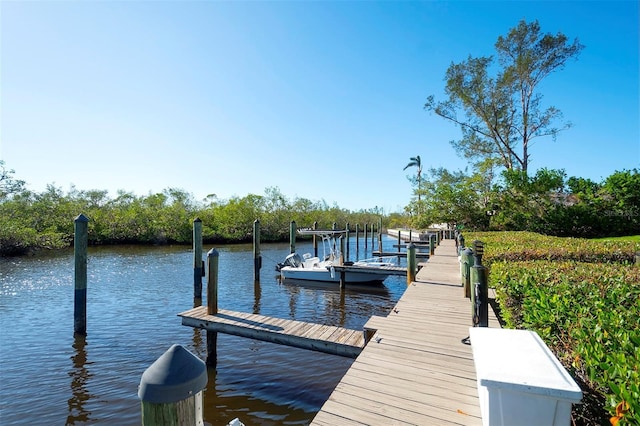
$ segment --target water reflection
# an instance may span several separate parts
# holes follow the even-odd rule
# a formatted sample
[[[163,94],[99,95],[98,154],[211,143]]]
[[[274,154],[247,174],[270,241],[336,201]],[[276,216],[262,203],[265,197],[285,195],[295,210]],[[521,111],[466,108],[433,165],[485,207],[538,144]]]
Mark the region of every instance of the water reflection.
[[[123,246],[119,247],[91,247],[88,284],[89,338],[72,336],[73,303],[69,301],[73,291],[72,251],[65,251],[18,259],[0,259],[0,366],[1,373],[0,396],[2,425],[45,424],[111,424],[134,426],[140,424],[140,403],[137,393],[141,375],[172,343],[181,344],[205,361],[207,354],[207,331],[183,326],[177,313],[205,304],[206,297],[195,299],[193,293],[193,259],[190,247],[155,247]],[[238,417],[247,425],[308,424],[351,364],[351,359],[228,335],[221,334],[215,338],[218,368],[209,368],[209,382],[205,396],[205,424],[220,425]],[[263,265],[260,283],[254,281],[251,245],[221,247],[219,306],[229,310],[359,329],[371,315],[387,315],[406,287],[406,279],[391,276],[380,286],[339,289],[338,285],[329,288],[306,283],[280,283],[272,267],[289,252],[288,244],[264,245],[263,257],[272,261]],[[35,335],[27,331],[44,321],[47,333]],[[25,374],[33,365],[33,359],[39,359],[39,374]],[[34,309],[32,300],[48,300]],[[369,254],[360,248],[360,256]]]
[[[254,280],[254,296],[253,313],[255,314],[259,314],[260,312],[261,293],[262,293],[260,282],[259,280]]]
[[[68,400],[68,409],[69,413],[66,422],[67,425],[72,425],[77,423],[85,423],[89,421],[91,412],[86,409],[85,405],[90,400],[91,396],[87,388],[87,383],[92,376],[87,367],[86,337],[76,333],[73,345],[74,353],[71,357],[72,363],[72,368],[68,374],[71,378],[71,386],[72,396]]]

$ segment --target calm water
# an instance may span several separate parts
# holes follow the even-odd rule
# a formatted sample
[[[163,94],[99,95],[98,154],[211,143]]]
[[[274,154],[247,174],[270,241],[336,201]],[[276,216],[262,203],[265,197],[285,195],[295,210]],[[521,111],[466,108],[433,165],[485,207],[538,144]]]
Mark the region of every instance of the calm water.
[[[177,314],[194,306],[191,247],[127,247],[89,248],[87,318],[87,337],[73,338],[73,251],[66,251],[32,257],[0,258],[0,425],[44,424],[103,424],[140,425],[140,402],[136,394],[142,372],[173,344],[180,344],[204,360],[206,356],[206,332],[183,326]],[[204,393],[204,420],[208,425],[224,425],[237,416],[245,425],[301,425],[309,423],[351,364],[350,359],[231,336],[218,334],[218,366],[209,370],[208,383]],[[269,245],[262,244],[263,263],[260,284],[253,283],[252,245],[216,246],[219,253],[219,308],[228,309],[360,329],[371,315],[387,315],[406,287],[404,277],[388,277],[383,286],[365,290],[357,290],[283,284],[278,281],[273,267],[289,252],[289,244]],[[360,238],[360,249],[356,253],[355,238],[351,242],[351,259],[370,257]],[[312,251],[311,243],[297,243],[298,252]],[[383,244],[388,252],[396,240],[386,237]]]

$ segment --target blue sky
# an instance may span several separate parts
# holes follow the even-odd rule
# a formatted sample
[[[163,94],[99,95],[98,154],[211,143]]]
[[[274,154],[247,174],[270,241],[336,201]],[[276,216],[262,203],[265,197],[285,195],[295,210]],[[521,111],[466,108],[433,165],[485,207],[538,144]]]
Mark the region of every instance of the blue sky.
[[[387,212],[400,211],[410,200],[412,189],[408,178],[416,169],[402,170],[412,156],[421,155],[423,167],[466,168],[448,142],[461,136],[456,126],[422,109],[428,94],[444,100],[444,74],[450,64],[467,58],[494,54],[494,42],[522,19],[539,21],[543,32],[562,33],[586,46],[579,58],[546,79],[539,88],[545,106],[557,106],[574,126],[553,139],[539,139],[531,149],[531,168],[564,168],[569,176],[580,176],[599,182],[615,171],[640,167],[638,5],[636,1],[385,2],[367,1],[53,1],[0,1],[1,44],[0,84],[0,158],[34,191],[43,191],[48,183],[63,188],[108,190],[113,197],[119,189],[144,195],[172,187],[186,190],[199,200],[212,193],[221,199],[260,193],[274,186],[290,199],[305,198],[353,210],[381,207]]]

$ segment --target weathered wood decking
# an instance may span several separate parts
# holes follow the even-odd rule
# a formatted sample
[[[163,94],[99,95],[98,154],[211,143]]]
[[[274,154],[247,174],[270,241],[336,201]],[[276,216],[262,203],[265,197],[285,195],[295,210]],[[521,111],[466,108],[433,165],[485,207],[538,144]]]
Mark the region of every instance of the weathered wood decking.
[[[476,376],[471,347],[462,342],[468,335],[468,329],[471,324],[471,308],[469,300],[463,297],[463,290],[460,284],[460,270],[453,240],[443,240],[433,256],[417,274],[416,281],[409,286],[391,313],[385,317],[373,317],[364,327],[376,331],[374,336],[354,362],[314,419],[311,425],[442,425],[446,424],[481,425],[481,418],[476,385]],[[490,308],[490,327],[500,327],[493,312]]]
[[[453,240],[443,240],[416,276],[416,282],[411,283],[390,314],[385,317],[372,317],[365,325],[364,330],[353,330],[298,321],[274,318],[261,315],[221,310],[215,315],[207,315],[207,308],[202,306],[180,313],[183,325],[357,358],[313,420],[312,425],[445,425],[449,424],[478,425],[482,424],[476,385],[476,376],[471,347],[463,342],[468,336],[471,319],[471,303],[464,297],[460,276],[460,268]],[[489,327],[500,327],[493,311],[489,308]],[[365,334],[373,337],[365,347]]]
[[[262,315],[231,311],[219,309],[216,315],[207,315],[207,306],[200,306],[178,314],[182,319],[183,325],[275,343],[348,357],[355,358],[362,350],[364,346],[364,335],[363,331],[294,320],[275,318]]]

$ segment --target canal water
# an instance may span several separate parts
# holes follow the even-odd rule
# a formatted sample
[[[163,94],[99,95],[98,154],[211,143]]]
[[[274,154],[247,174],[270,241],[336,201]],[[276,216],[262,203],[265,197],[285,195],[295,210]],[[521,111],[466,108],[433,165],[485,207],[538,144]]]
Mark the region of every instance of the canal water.
[[[72,249],[28,257],[0,258],[0,425],[44,424],[53,425],[115,424],[140,425],[140,403],[137,393],[142,373],[173,344],[180,344],[203,360],[206,356],[206,332],[182,325],[177,314],[193,307],[193,264],[191,246],[142,247],[138,246],[89,247],[88,261],[87,337],[73,337],[74,262]],[[204,419],[206,425],[224,425],[237,417],[246,425],[304,425],[310,422],[351,364],[351,359],[232,336],[218,334],[218,365],[208,370],[208,383],[204,392]],[[387,315],[406,288],[406,277],[389,276],[382,285],[364,289],[348,288],[342,292],[334,285],[293,285],[279,282],[274,267],[289,251],[289,244],[262,244],[263,263],[259,284],[253,281],[252,245],[215,246],[219,253],[219,287],[218,304],[220,308],[358,329],[373,315]],[[366,251],[361,237],[358,250],[353,237],[350,242],[350,261],[370,257],[371,241]],[[384,251],[392,251],[396,239],[383,237]],[[311,243],[297,242],[298,252],[312,252]]]

